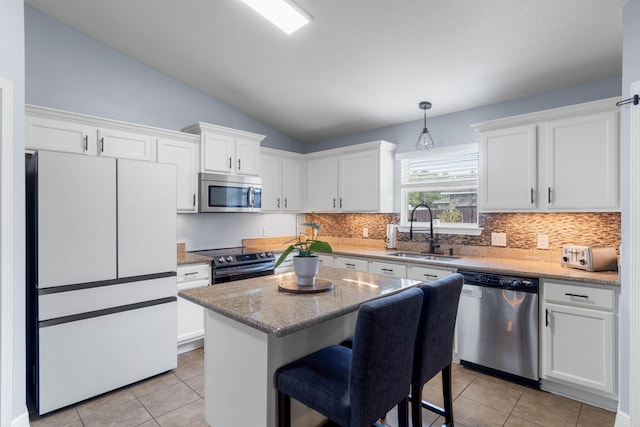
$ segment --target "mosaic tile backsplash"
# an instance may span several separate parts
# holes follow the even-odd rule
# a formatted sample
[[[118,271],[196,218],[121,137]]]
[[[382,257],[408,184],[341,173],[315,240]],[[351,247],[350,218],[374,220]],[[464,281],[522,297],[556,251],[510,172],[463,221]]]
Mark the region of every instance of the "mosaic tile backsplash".
[[[621,220],[620,213],[492,213],[480,215],[480,225],[483,229],[480,236],[472,236],[437,234],[440,252],[448,253],[450,248],[457,254],[472,256],[520,257],[554,260],[558,259],[562,246],[566,244],[588,245],[596,247],[613,247],[618,249],[620,245]],[[400,214],[315,214],[313,219],[321,225],[321,235],[323,239],[339,241],[364,241],[366,246],[385,246],[387,224],[399,224]],[[428,234],[416,233],[412,242],[408,233],[397,232],[398,249],[405,250],[426,251]],[[491,236],[492,232],[507,233],[507,247],[491,247]],[[537,249],[537,237],[540,233],[549,237],[549,249]],[[368,229],[368,238],[363,238],[363,227]]]

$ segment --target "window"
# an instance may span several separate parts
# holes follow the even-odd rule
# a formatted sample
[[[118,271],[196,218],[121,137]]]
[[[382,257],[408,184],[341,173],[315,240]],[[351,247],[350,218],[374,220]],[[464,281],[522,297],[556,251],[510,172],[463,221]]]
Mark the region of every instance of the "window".
[[[439,222],[440,226],[453,227],[477,227],[478,212],[477,207],[478,171],[478,144],[469,144],[452,147],[447,147],[428,152],[421,152],[401,154],[397,157],[401,159],[401,221],[403,225],[409,225],[411,212],[420,204],[425,204],[431,208],[435,226]],[[427,208],[418,207],[414,213],[414,227],[421,226],[428,226],[430,220]]]

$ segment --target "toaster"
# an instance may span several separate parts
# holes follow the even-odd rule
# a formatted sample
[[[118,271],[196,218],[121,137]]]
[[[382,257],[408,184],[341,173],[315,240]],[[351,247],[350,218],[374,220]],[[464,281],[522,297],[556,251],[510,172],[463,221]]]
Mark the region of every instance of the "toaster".
[[[617,253],[614,248],[605,247],[593,248],[588,246],[570,245],[566,245],[562,247],[561,265],[584,270],[592,272],[597,271],[608,271],[606,270],[616,271],[618,266]]]

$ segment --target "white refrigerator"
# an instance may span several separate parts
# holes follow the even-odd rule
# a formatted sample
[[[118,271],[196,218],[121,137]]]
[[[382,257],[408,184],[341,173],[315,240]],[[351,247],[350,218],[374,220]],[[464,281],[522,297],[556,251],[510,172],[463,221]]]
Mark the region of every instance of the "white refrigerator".
[[[27,282],[27,385],[31,410],[43,414],[172,369],[177,366],[176,237],[176,173],[174,165],[45,151],[41,150],[26,158]]]

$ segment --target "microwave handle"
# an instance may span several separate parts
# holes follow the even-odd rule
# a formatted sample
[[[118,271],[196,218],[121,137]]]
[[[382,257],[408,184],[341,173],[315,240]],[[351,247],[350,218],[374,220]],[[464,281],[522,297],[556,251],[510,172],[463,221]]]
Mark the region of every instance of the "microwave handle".
[[[254,191],[253,187],[249,187],[248,192],[248,203],[249,207],[254,207]]]

